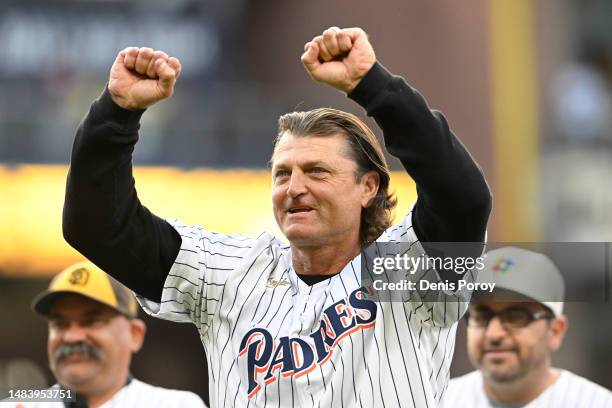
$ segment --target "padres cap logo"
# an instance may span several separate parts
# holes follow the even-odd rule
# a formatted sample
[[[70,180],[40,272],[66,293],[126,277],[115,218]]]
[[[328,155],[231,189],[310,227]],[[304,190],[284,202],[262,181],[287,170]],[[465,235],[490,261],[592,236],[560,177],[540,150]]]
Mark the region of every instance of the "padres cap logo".
[[[83,268],[78,268],[70,273],[70,275],[68,279],[68,282],[73,285],[86,285],[89,279],[89,272],[87,269]]]

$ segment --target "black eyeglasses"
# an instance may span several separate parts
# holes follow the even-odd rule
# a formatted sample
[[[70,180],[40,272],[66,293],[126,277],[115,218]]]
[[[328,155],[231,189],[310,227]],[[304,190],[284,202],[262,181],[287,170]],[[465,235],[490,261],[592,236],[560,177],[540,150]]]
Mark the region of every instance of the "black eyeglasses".
[[[523,308],[511,307],[497,312],[485,307],[477,307],[470,310],[466,313],[467,322],[470,327],[481,328],[487,327],[493,317],[498,316],[502,325],[506,328],[522,328],[539,319],[546,319],[548,320],[554,318],[552,314],[546,311],[539,311],[533,312]]]

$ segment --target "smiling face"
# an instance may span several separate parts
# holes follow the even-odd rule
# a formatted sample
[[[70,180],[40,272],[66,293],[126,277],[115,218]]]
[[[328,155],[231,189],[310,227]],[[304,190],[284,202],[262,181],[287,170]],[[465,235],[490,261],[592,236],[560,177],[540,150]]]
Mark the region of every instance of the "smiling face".
[[[486,380],[497,382],[510,382],[525,377],[530,371],[540,368],[545,369],[550,367],[550,353],[560,348],[566,325],[564,317],[555,318],[551,321],[543,319],[536,320],[521,328],[506,328],[501,323],[499,317],[493,317],[486,327],[475,327],[468,324],[467,336],[469,357],[473,365],[482,371]],[[495,312],[518,307],[534,312],[545,311],[544,307],[538,303],[534,302],[519,303],[515,302],[481,302],[470,306],[470,311],[479,308],[486,308]]]
[[[349,242],[359,246],[360,219],[362,208],[366,207],[375,195],[378,188],[378,175],[372,170],[357,179],[357,165],[350,157],[348,143],[345,136],[338,134],[331,136],[306,136],[296,137],[286,131],[276,146],[272,160],[272,176],[273,180],[272,199],[275,218],[282,232],[292,244],[298,247],[314,247]]]
[[[57,380],[63,385],[87,396],[103,393],[124,383],[133,352],[138,351],[144,338],[144,323],[137,319],[129,319],[107,306],[79,295],[67,294],[55,301],[50,311],[49,320],[48,355],[51,369]]]

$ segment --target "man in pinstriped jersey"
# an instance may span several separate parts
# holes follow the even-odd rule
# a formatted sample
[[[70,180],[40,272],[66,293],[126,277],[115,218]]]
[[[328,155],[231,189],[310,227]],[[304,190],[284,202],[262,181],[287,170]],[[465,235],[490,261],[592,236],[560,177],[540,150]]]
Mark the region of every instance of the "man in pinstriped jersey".
[[[489,189],[479,168],[449,128],[443,114],[429,109],[422,95],[378,63],[367,35],[360,28],[330,28],[306,43],[301,59],[311,78],[338,89],[365,108],[383,130],[387,150],[399,159],[417,184],[418,198],[412,210],[392,228],[390,216],[396,202],[389,190],[389,172],[381,145],[370,129],[354,115],[328,108],[282,115],[272,158],[272,199],[275,218],[289,245],[264,232],[255,238],[215,233],[206,228],[158,219],[138,201],[132,177],[131,154],[137,140],[140,117],[148,106],[171,95],[180,72],[180,61],[160,51],[131,47],[120,52],[112,68],[108,86],[80,126],[75,140],[64,209],[64,234],[69,243],[136,292],[143,308],[152,315],[179,322],[192,322],[198,329],[208,358],[210,403],[214,407],[253,406],[436,407],[443,394],[453,353],[456,322],[465,310],[465,298],[446,291],[431,301],[416,293],[406,302],[377,302],[368,298],[361,279],[361,251],[372,242],[404,242],[416,258],[426,252],[419,241],[447,241],[484,242],[491,201]],[[446,278],[444,271],[423,270],[419,279],[436,282]]]
[[[506,247],[489,251],[479,277],[482,281],[496,282],[496,290],[486,296],[477,294],[469,308],[467,337],[470,360],[477,370],[450,381],[444,400],[444,407],[499,408],[509,407],[542,408],[550,407],[561,408],[612,408],[612,392],[570,371],[553,368],[550,355],[560,348],[567,328],[567,319],[563,312],[565,285],[564,280],[557,266],[546,255],[515,247]]]

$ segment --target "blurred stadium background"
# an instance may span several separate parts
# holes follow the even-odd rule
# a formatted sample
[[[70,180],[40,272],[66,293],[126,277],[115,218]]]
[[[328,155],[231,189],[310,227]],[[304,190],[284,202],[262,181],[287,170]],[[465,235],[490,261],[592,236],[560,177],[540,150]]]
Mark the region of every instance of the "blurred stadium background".
[[[0,381],[52,381],[45,357],[46,325],[30,313],[29,301],[52,274],[80,258],[61,238],[61,213],[64,186],[74,131],[94,98],[102,91],[115,54],[128,45],[151,46],[181,58],[184,69],[174,97],[145,114],[135,160],[140,197],[154,211],[163,217],[176,217],[222,231],[253,233],[265,229],[276,231],[269,203],[269,178],[266,167],[279,114],[328,105],[363,115],[362,110],[337,92],[311,82],[298,61],[304,42],[330,25],[363,27],[370,35],[379,60],[422,92],[432,107],[442,111],[484,170],[495,194],[489,239],[494,241],[612,241],[612,190],[608,181],[612,170],[612,3],[606,0],[489,0],[425,2],[409,0],[311,2],[152,0],[8,0],[0,3],[0,318]],[[193,390],[206,397],[207,390],[205,358],[194,329],[148,319],[150,329],[145,348],[135,359],[135,376],[157,384]],[[571,332],[554,362],[612,388],[612,329],[606,324],[612,315],[610,304],[581,303],[567,305]],[[402,212],[409,207],[415,195],[413,183],[402,173],[398,162],[391,159]],[[455,374],[469,371],[462,327],[456,347]],[[42,368],[42,378],[30,373],[32,363]]]

